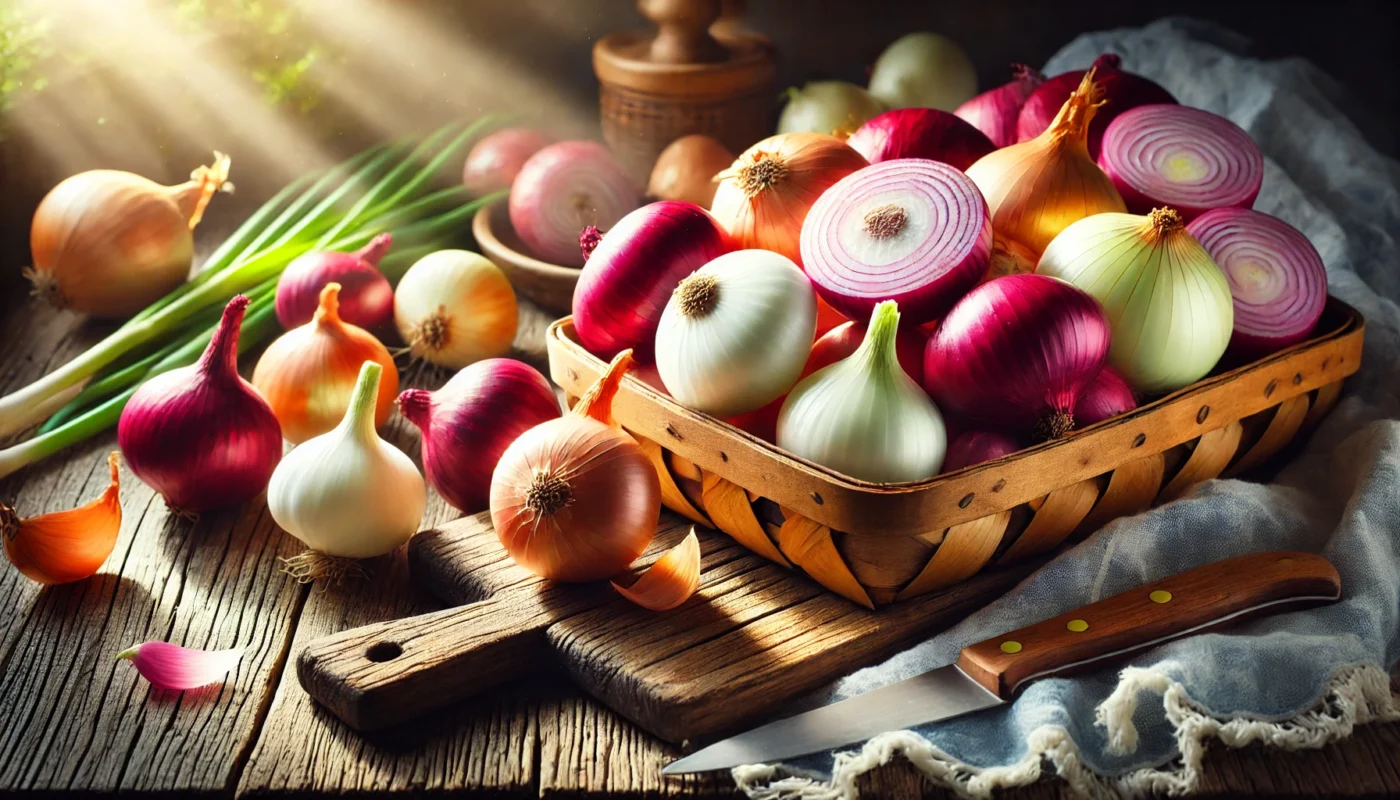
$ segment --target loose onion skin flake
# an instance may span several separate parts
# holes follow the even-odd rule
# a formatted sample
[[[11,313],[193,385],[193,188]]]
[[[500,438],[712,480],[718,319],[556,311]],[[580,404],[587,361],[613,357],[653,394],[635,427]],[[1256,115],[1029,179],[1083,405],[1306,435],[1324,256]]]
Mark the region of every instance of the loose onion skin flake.
[[[1198,109],[1175,105],[1149,105],[1131,109],[1117,116],[1106,130],[1097,162],[1117,188],[1131,213],[1144,215],[1159,206],[1173,206],[1187,223],[1212,208],[1233,207],[1250,208],[1259,193],[1263,177],[1263,156],[1247,133],[1223,117]]]
[[[964,171],[983,156],[997,148],[988,137],[970,123],[949,112],[925,108],[907,108],[886,112],[867,121],[847,139],[847,144],[873,164],[896,159],[918,158],[939,161]]]
[[[852,321],[866,322],[879,301],[896,300],[907,325],[920,325],[944,313],[985,275],[992,250],[992,226],[987,204],[970,178],[947,164],[920,159],[899,159],[865,168],[839,181],[815,203],[803,226],[801,243],[804,268],[821,298]]]
[[[1327,277],[1322,259],[1310,241],[1298,230],[1271,215],[1243,208],[1217,208],[1198,217],[1186,227],[1216,262],[1228,279],[1234,310],[1234,327],[1227,351],[1233,359],[1252,360],[1305,340],[1317,325],[1326,303]]]

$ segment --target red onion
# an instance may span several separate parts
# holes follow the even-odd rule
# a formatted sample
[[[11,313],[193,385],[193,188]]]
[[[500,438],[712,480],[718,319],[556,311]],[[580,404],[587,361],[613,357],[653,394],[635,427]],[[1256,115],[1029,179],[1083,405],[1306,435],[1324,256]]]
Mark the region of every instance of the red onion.
[[[949,112],[928,108],[904,108],[883,113],[867,121],[847,139],[847,144],[873,164],[896,159],[921,158],[946,163],[959,170],[965,170],[980,158],[997,148],[987,136],[971,124]]]
[[[525,162],[538,151],[552,143],[552,138],[538,131],[520,128],[513,128],[496,131],[484,137],[473,146],[466,159],[463,171],[463,183],[467,189],[476,194],[484,194],[510,188]]]
[[[492,474],[503,452],[524,432],[544,422],[561,416],[559,404],[547,380],[536,369],[513,359],[495,358],[479,361],[461,370],[435,392],[409,388],[398,396],[400,411],[422,432],[422,459],[428,481],[450,504],[468,515],[488,509]]]
[[[1167,90],[1149,79],[1121,70],[1121,58],[1114,54],[1103,54],[1094,62],[1095,82],[1101,88],[1103,103],[1089,125],[1088,149],[1091,157],[1098,158],[1102,138],[1109,123],[1118,115],[1134,107],[1153,104],[1176,104],[1176,100]],[[1022,107],[1017,121],[1017,141],[1028,141],[1045,131],[1081,81],[1087,70],[1074,70],[1048,79],[1035,89]]]
[[[1234,326],[1229,346],[1230,355],[1241,360],[1252,360],[1307,339],[1323,313],[1327,292],[1327,274],[1319,252],[1301,232],[1273,216],[1243,208],[1220,208],[1201,215],[1187,226],[1188,232],[1197,239],[1224,272],[1233,298]]]
[[[1138,404],[1133,390],[1123,378],[1110,367],[1105,366],[1083,392],[1073,410],[1075,428],[1083,428],[1137,408]]]
[[[1074,427],[1072,412],[1084,391],[1103,367],[1109,349],[1110,326],[1102,308],[1092,296],[1062,281],[1041,275],[1018,274],[992,280],[971,291],[948,313],[926,349],[924,386],[940,407],[1000,428],[1035,433],[1038,438],[1058,438]]]
[[[992,244],[992,224],[986,201],[970,179],[950,165],[919,159],[898,159],[867,167],[841,179],[820,197],[813,206],[802,227],[801,246],[804,267],[819,295],[846,318],[862,322],[868,320],[875,305],[882,300],[896,300],[906,325],[916,326],[939,316],[982,278],[989,264]]]
[[[208,347],[196,364],[164,373],[146,382],[128,400],[118,421],[118,444],[131,471],[165,498],[168,505],[179,512],[194,513],[246,502],[264,490],[282,455],[282,436],[276,417],[258,392],[237,372],[237,339],[249,298],[239,295],[229,302]]]
[[[1187,222],[1213,208],[1232,206],[1250,208],[1259,192],[1264,170],[1262,154],[1247,133],[1228,120],[1206,111],[1177,105],[1149,105],[1131,109],[1117,116],[1105,132],[1097,163],[1115,184],[1131,213],[1146,214],[1156,207],[1171,206]]]
[[[580,341],[590,352],[605,360],[631,347],[638,363],[652,362],[656,330],[664,308],[680,281],[713,259],[736,248],[728,234],[704,209],[687,202],[660,200],[629,213],[608,231],[593,251],[581,273],[573,297],[574,326]]]
[[[393,324],[394,300],[393,288],[376,266],[392,244],[391,234],[378,234],[366,247],[353,253],[331,251],[306,253],[289,264],[279,279],[276,294],[276,314],[283,329],[290,330],[310,322],[320,304],[320,294],[326,285],[333,282],[340,284],[339,301],[339,314],[344,321],[369,330],[383,329]]]
[[[1045,80],[1045,76],[1037,71],[1024,65],[1016,64],[1013,68],[1013,81],[980,94],[959,106],[954,113],[981,131],[998,148],[1017,143],[1017,124],[1020,111],[1029,96]]]
[[[509,201],[509,216],[516,233],[535,256],[552,263],[568,266],[582,266],[584,262],[579,245],[580,232],[589,225],[608,231],[625,215],[642,204],[641,191],[624,172],[610,151],[598,142],[577,140],[561,142],[544,147],[526,161],[512,184]]]
[[[985,430],[966,430],[952,439],[948,446],[941,472],[946,473],[1000,458],[1020,450],[1023,446],[1012,437],[1000,432]]]

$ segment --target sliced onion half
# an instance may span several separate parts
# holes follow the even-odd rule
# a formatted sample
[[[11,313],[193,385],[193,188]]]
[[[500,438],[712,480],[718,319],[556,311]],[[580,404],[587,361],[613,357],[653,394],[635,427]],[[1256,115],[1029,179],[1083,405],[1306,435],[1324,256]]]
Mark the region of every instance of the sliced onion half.
[[[992,241],[991,219],[985,200],[970,179],[950,165],[922,159],[893,159],[860,170],[834,184],[814,204],[801,230],[801,250],[804,268],[821,298],[845,316],[862,324],[867,323],[876,304],[884,300],[896,300],[903,319],[914,326],[937,318],[976,284],[988,270]]]
[[[1211,209],[1223,207],[1250,208],[1259,192],[1263,176],[1263,156],[1248,134],[1229,120],[1203,110],[1177,105],[1149,105],[1130,109],[1117,116],[1105,131],[1098,164],[1116,185],[1130,212],[1143,215],[1162,205],[1176,208],[1187,222]]]
[[[1323,314],[1327,292],[1327,273],[1318,251],[1300,231],[1273,216],[1242,208],[1219,208],[1203,214],[1188,225],[1188,231],[1197,238],[1226,275],[1233,300],[1234,327],[1229,347],[1232,355],[1241,360],[1252,360],[1307,339]]]

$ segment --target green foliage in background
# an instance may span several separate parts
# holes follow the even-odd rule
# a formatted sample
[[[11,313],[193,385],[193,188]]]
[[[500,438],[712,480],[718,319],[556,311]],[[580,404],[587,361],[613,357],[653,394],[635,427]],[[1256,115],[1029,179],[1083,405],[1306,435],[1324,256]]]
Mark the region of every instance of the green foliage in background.
[[[269,102],[304,112],[314,107],[320,100],[313,81],[307,80],[317,62],[328,56],[325,46],[318,42],[295,0],[178,0],[175,13],[190,30],[218,37],[227,52],[239,60],[250,76],[260,84]]]
[[[0,113],[7,111],[26,95],[42,91],[48,82],[40,72],[41,65],[51,54],[52,50],[48,35],[48,21],[36,17],[30,12],[20,8],[14,0],[0,0]]]

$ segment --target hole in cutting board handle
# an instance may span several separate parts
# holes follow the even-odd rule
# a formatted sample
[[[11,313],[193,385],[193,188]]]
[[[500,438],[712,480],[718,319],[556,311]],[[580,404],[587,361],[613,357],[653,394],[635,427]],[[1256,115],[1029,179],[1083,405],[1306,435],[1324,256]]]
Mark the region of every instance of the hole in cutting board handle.
[[[402,648],[399,644],[392,642],[379,642],[370,646],[365,652],[365,656],[370,662],[381,663],[390,661],[400,656],[403,652]]]

